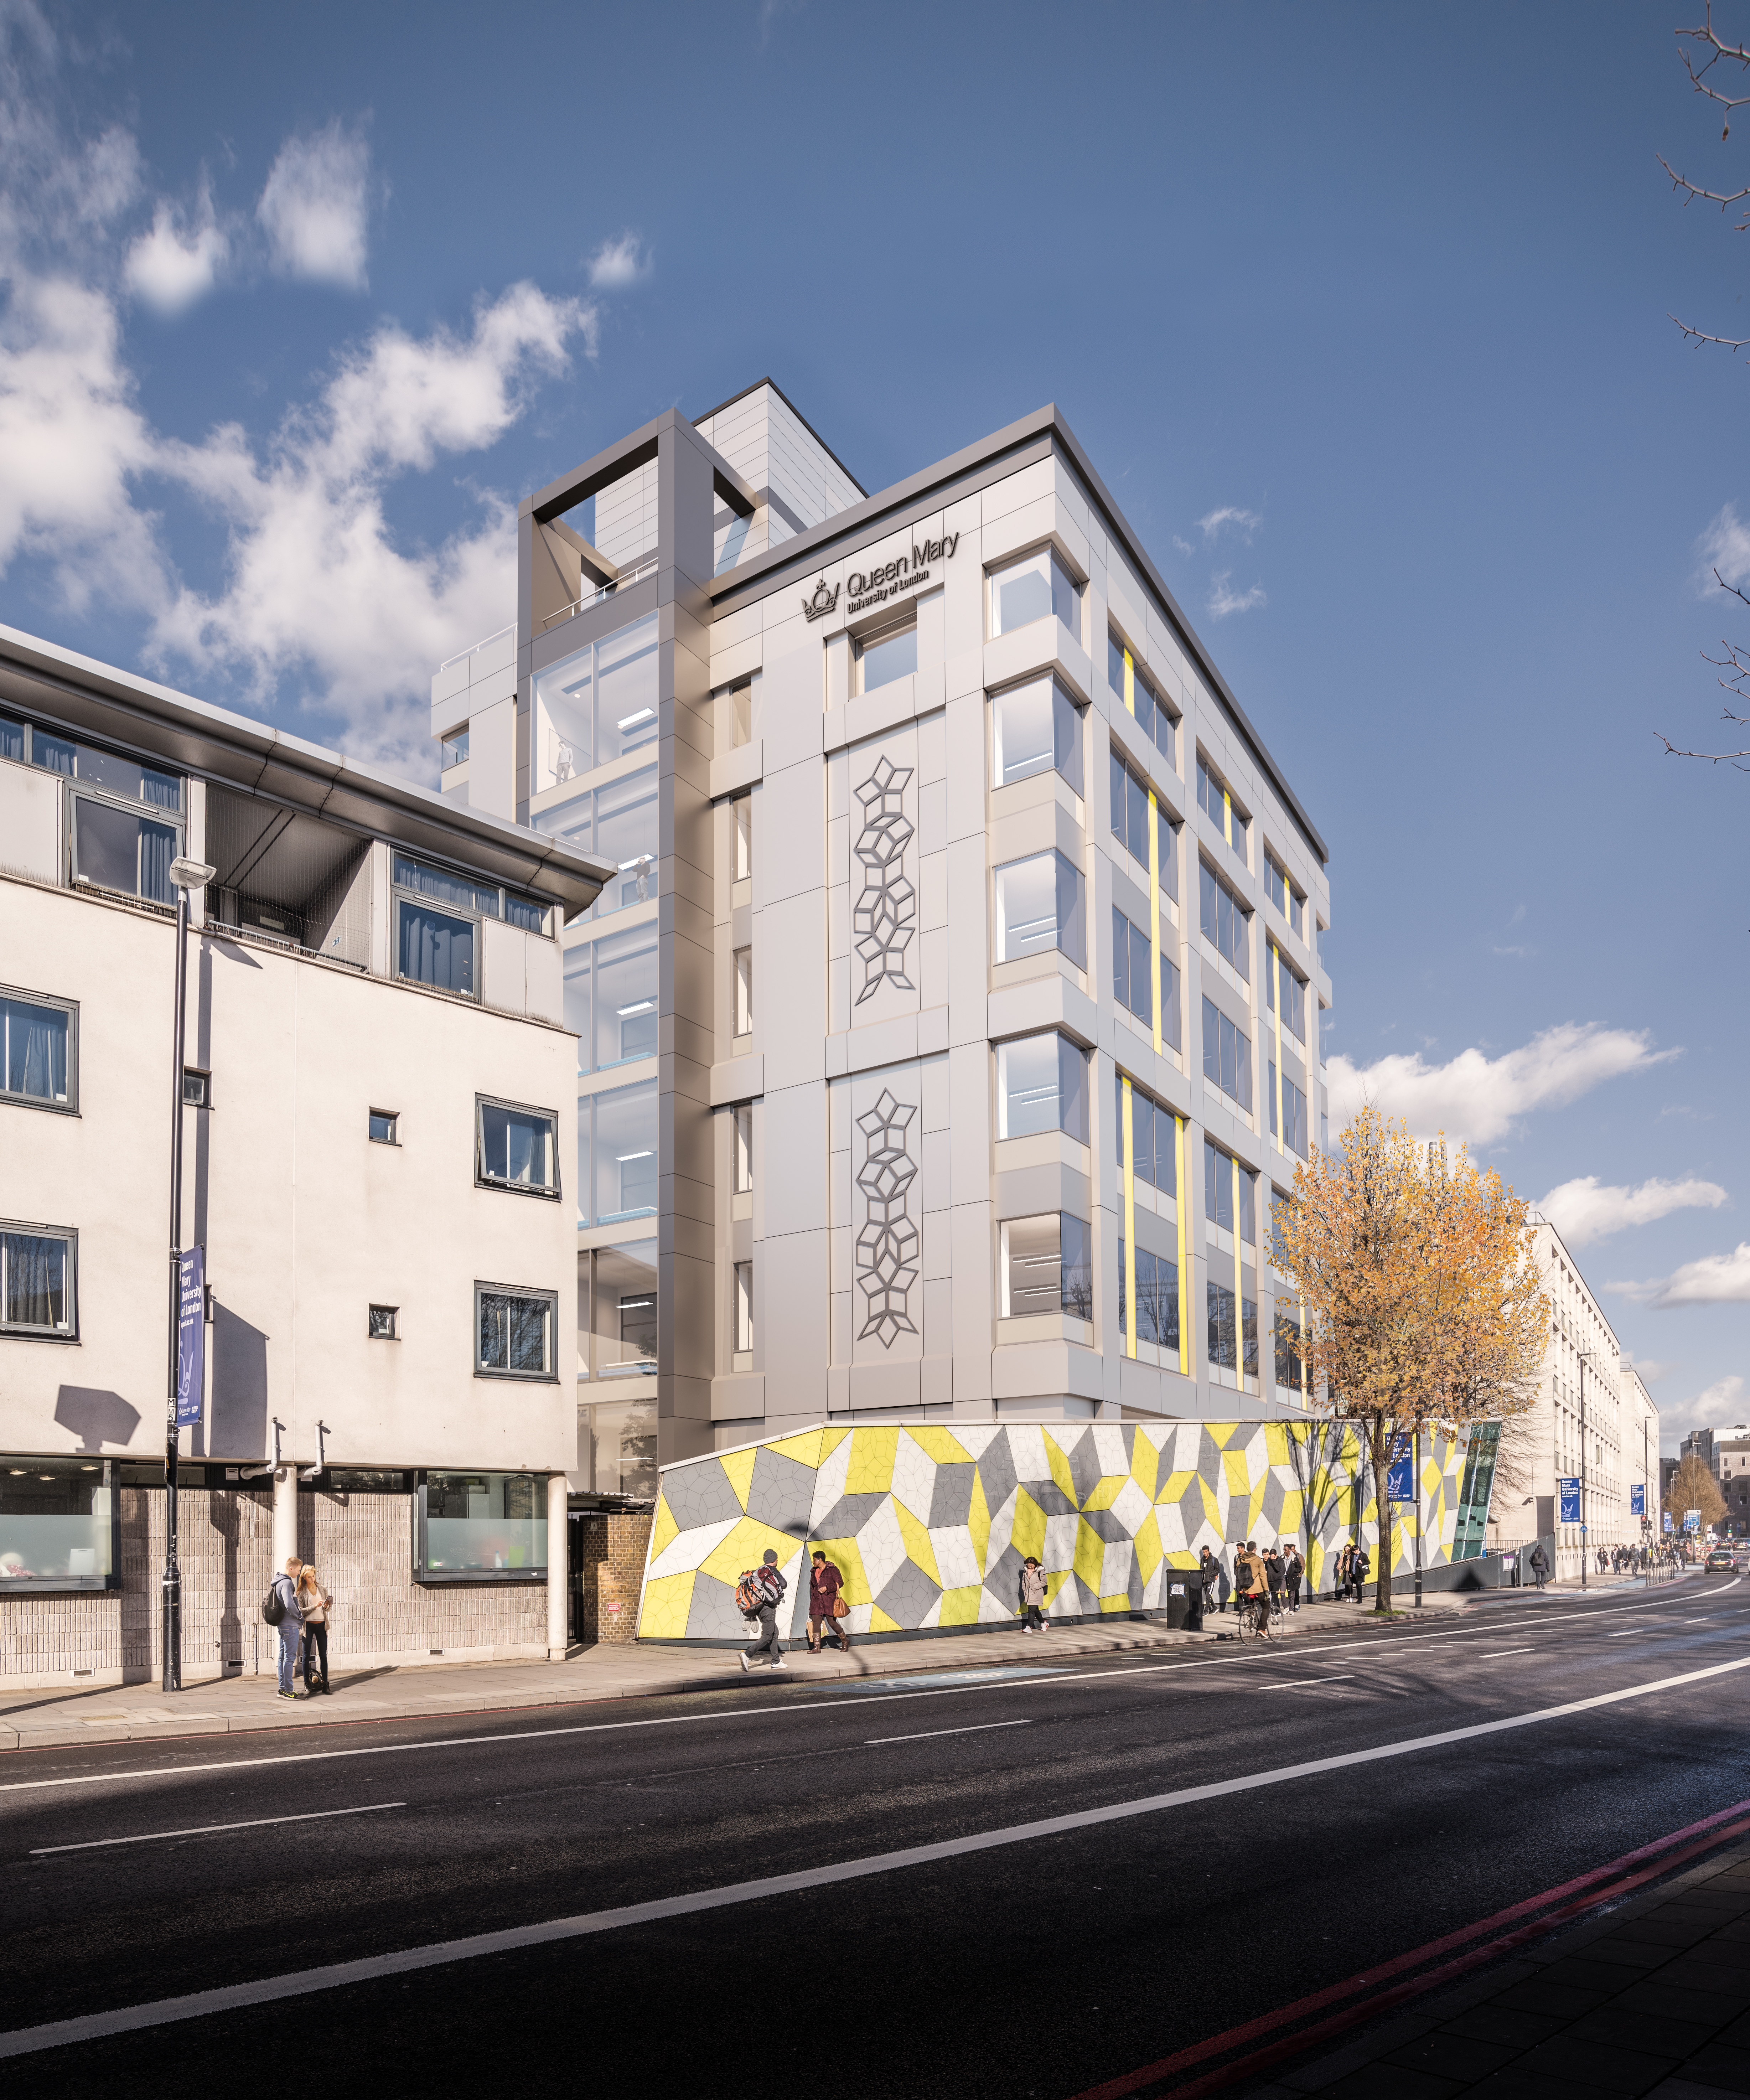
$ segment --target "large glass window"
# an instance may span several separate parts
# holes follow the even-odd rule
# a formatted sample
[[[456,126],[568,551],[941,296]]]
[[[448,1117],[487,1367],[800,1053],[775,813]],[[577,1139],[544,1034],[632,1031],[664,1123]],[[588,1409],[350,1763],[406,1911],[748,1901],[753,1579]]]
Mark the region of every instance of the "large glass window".
[[[180,850],[181,827],[150,818],[116,804],[81,795],[73,796],[73,874],[77,881],[162,903],[174,902],[167,871]]]
[[[750,879],[752,871],[753,846],[753,802],[752,794],[736,797],[732,803],[732,819],[734,849],[733,878],[736,882]]]
[[[538,1473],[434,1472],[425,1474],[419,1497],[418,1575],[478,1579],[502,1576],[545,1576],[548,1556],[545,1478]]]
[[[1073,1214],[1056,1213],[1005,1221],[1002,1226],[1003,1317],[1062,1312],[1087,1321],[1092,1317],[1092,1286],[1090,1227]]]
[[[1237,1374],[1256,1377],[1259,1370],[1256,1303],[1254,1298],[1236,1295],[1231,1287],[1211,1280],[1206,1285],[1209,1362],[1213,1366]]]
[[[1238,1205],[1238,1238],[1249,1245],[1255,1239],[1255,1175],[1206,1140],[1206,1214],[1208,1220],[1225,1230],[1234,1233],[1236,1199]]]
[[[1131,1087],[1131,1162],[1135,1177],[1153,1186],[1166,1197],[1177,1197],[1177,1121],[1171,1112],[1133,1083]],[[1124,1166],[1123,1074],[1115,1074],[1114,1115],[1116,1158],[1121,1171]]]
[[[1038,620],[1055,615],[1079,643],[1081,638],[1080,589],[1053,550],[1047,546],[989,572],[991,636],[1009,633]]]
[[[481,1097],[477,1100],[477,1178],[484,1184],[558,1197],[561,1192],[558,1158],[557,1117],[551,1113],[527,1109]]]
[[[653,614],[582,649],[536,675],[534,682],[536,721],[536,792],[542,792],[655,743],[659,731],[659,615]]]
[[[655,1079],[586,1097],[580,1104],[580,1206],[584,1222],[603,1223],[655,1215],[659,1183],[657,1091]],[[591,1212],[584,1215],[580,1208],[586,1200],[592,1204]]]
[[[1157,803],[1151,813],[1148,788],[1127,767],[1114,748],[1109,752],[1109,795],[1112,833],[1144,871],[1150,868],[1150,824],[1155,834],[1159,887],[1177,899],[1177,843],[1179,827]]]
[[[1203,934],[1243,979],[1250,982],[1250,913],[1223,882],[1200,859],[1200,923]]]
[[[49,1004],[18,995],[0,995],[0,1093],[12,1099],[61,1108],[77,1107],[77,1006],[71,1004]]]
[[[998,1136],[1004,1140],[1051,1130],[1061,1130],[1084,1144],[1088,1138],[1087,1052],[1056,1030],[1007,1041],[998,1046]]]
[[[1280,1079],[1282,1103],[1282,1142],[1287,1149],[1305,1158],[1307,1150],[1307,1105],[1306,1095],[1284,1073]],[[1270,1127],[1272,1136],[1277,1134],[1276,1095],[1278,1075],[1273,1059],[1269,1064],[1268,1096]]]
[[[1210,816],[1242,862],[1248,861],[1249,818],[1234,805],[1230,790],[1200,754],[1197,770],[1197,792],[1199,805]]]
[[[1148,936],[1115,906],[1113,911],[1113,991],[1115,1000],[1152,1028],[1153,995],[1153,987],[1152,946]]]
[[[1082,899],[1082,876],[1062,854],[1053,850],[1004,865],[996,870],[997,925],[997,960],[1007,962],[1056,947],[1085,969],[1087,955]]]
[[[1162,1026],[1163,1040],[1176,1050],[1182,1050],[1180,973],[1175,962],[1163,951],[1161,959]]]
[[[755,1313],[753,1265],[750,1260],[734,1264],[733,1351],[738,1358],[750,1357],[754,1348]]]
[[[1250,1114],[1252,1105],[1251,1044],[1249,1035],[1230,1021],[1206,995],[1203,999],[1202,1061],[1205,1079],[1219,1087]]]
[[[1055,769],[1079,796],[1083,792],[1082,712],[1057,680],[1046,676],[992,695],[994,785],[998,787]]]
[[[582,917],[602,918],[656,896],[659,845],[658,769],[651,765],[601,788],[584,791],[554,807],[533,814],[531,821],[534,828],[556,837],[574,850],[611,862],[617,871]]]
[[[916,673],[918,661],[918,638],[915,617],[909,615],[906,621],[868,638],[857,645],[857,690],[866,694],[884,685]]]
[[[64,1340],[77,1339],[77,1234],[25,1226],[8,1226],[0,1230],[0,1331]]]
[[[35,765],[88,783],[115,798],[174,812],[183,809],[181,778],[115,752],[79,743],[60,733],[38,726],[9,722],[0,741],[0,756],[24,759],[26,738],[29,743],[29,761]]]
[[[754,1180],[753,1107],[751,1102],[738,1105],[734,1112],[734,1189],[736,1193],[752,1193]]]
[[[1267,1006],[1274,1012],[1277,1005],[1277,979],[1281,982],[1282,1025],[1298,1040],[1305,1042],[1305,985],[1272,942],[1270,945],[1270,965],[1264,972]]]
[[[396,887],[417,897],[474,914],[497,916],[500,911],[500,891],[496,885],[486,883],[460,871],[421,862],[397,853],[394,864],[394,878]]]
[[[87,1459],[14,1458],[0,1461],[0,1590],[27,1590],[47,1587],[102,1588],[112,1585],[116,1567],[112,1469],[110,1462]]]
[[[1274,1326],[1275,1356],[1275,1374],[1276,1384],[1298,1389],[1303,1383],[1302,1330],[1298,1321],[1279,1308],[1276,1315]]]
[[[1304,934],[1304,898],[1273,856],[1267,852],[1264,859],[1266,893],[1298,934]]]
[[[557,1293],[507,1289],[494,1285],[476,1284],[477,1374],[553,1380],[555,1376],[554,1333]]]
[[[654,1374],[657,1369],[657,1246],[652,1239],[595,1249],[592,1321],[597,1376],[611,1377]]]
[[[659,929],[653,922],[569,949],[565,958],[566,1023],[578,1033],[580,1070],[601,1070],[656,1054],[658,1042]]]
[[[399,974],[414,982],[472,997],[477,995],[475,950],[478,936],[478,923],[403,899],[399,901]]]
[[[1138,1341],[1175,1352],[1179,1346],[1178,1266],[1175,1259],[1157,1255],[1139,1246],[1135,1253],[1137,1304],[1136,1331]],[[1128,1273],[1126,1242],[1121,1238],[1117,1243],[1120,1329],[1128,1335],[1127,1292]]]
[[[1108,667],[1109,688],[1120,703],[1132,709],[1138,725],[1166,757],[1168,765],[1176,770],[1175,719],[1123,644],[1109,633]]]
[[[0,759],[24,762],[28,730],[23,721],[0,715]]]

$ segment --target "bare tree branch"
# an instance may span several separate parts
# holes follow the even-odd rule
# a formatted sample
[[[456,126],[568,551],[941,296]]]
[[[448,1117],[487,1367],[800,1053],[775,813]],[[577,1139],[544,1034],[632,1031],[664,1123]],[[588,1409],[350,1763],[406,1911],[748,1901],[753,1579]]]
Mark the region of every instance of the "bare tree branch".
[[[1750,345],[1750,338],[1732,339],[1703,332],[1682,321],[1680,318],[1668,311],[1668,315],[1683,335],[1699,346],[1709,343],[1727,347],[1735,351]]]
[[[1717,203],[1723,211],[1732,205],[1741,202],[1750,195],[1750,187],[1731,193],[1714,192],[1691,182],[1672,167],[1661,153],[1655,156],[1673,182],[1674,188],[1685,192],[1684,205],[1696,200]],[[1750,215],[1736,229],[1743,230],[1750,223]]]
[[[1730,112],[1750,101],[1750,95],[1729,97],[1705,77],[1721,60],[1739,63],[1742,69],[1750,69],[1750,49],[1743,45],[1727,45],[1714,30],[1712,21],[1712,0],[1706,0],[1706,20],[1700,28],[1676,31],[1680,44],[1680,54],[1695,91],[1721,105],[1726,112],[1722,138],[1730,136]],[[1685,42],[1703,48],[1708,55],[1698,70],[1694,51],[1685,47]]]
[[[1750,605],[1750,598],[1739,587],[1727,583],[1715,566],[1713,572],[1721,589],[1737,597],[1747,605]]]

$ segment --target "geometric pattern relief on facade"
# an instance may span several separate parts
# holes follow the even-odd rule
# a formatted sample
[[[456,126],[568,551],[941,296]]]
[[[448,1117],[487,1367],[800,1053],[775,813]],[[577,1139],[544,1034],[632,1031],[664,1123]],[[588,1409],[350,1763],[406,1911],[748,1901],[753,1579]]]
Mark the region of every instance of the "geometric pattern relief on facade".
[[[865,820],[853,851],[864,868],[864,888],[853,915],[857,951],[865,967],[865,981],[856,1001],[860,1005],[886,981],[907,990],[915,989],[906,973],[906,951],[915,932],[916,894],[903,871],[903,854],[915,830],[903,812],[902,792],[912,770],[896,768],[884,756],[856,793],[865,810]]]
[[[855,1243],[857,1277],[866,1299],[867,1316],[857,1338],[877,1337],[888,1349],[899,1333],[918,1331],[909,1314],[909,1291],[917,1277],[918,1232],[907,1211],[907,1195],[919,1169],[906,1151],[906,1131],[918,1109],[899,1104],[885,1088],[875,1108],[857,1118],[866,1142],[866,1158],[855,1179],[866,1203],[866,1217]]]

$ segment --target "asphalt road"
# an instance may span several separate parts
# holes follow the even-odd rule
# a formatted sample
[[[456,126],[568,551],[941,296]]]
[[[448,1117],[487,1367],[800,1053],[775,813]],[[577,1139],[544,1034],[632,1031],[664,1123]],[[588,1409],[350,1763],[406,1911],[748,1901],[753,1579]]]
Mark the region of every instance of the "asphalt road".
[[[19,2058],[0,2075],[32,2093],[226,2090],[498,2089],[680,2095],[1069,2096],[1596,1866],[1750,1795],[1750,1666],[1666,1687],[1664,1680],[1750,1660],[1750,1581],[1713,1577],[1580,1604],[1527,1599],[1260,1652],[1230,1644],[1083,1665],[1038,1643],[1033,1670],[809,1688],[757,1677],[728,1692],[491,1717],[292,1735],[31,1752],[0,1760],[0,1920],[4,1920],[4,2031],[445,1943],[941,1846],[926,1860],[495,1952]],[[1421,1740],[1648,1685],[1648,1696],[1441,1743]],[[994,1832],[1102,1811],[1129,1811],[979,1846]],[[1286,1773],[1197,1799],[1176,1795]]]

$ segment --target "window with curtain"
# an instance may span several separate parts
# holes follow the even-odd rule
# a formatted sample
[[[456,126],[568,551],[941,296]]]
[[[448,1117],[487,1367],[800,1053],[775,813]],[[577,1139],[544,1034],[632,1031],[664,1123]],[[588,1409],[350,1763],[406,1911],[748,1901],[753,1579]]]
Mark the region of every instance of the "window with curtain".
[[[71,1004],[48,1004],[9,995],[0,996],[0,1092],[12,1098],[55,1107],[70,1108],[77,1105],[77,1008]]]
[[[146,818],[117,804],[77,794],[73,800],[73,872],[76,881],[161,903],[174,902],[168,871],[180,850],[181,827]]]
[[[477,1178],[481,1183],[556,1197],[561,1193],[558,1158],[556,1115],[480,1097],[477,1101]]]
[[[477,995],[475,955],[478,924],[403,898],[399,903],[399,973],[403,977],[430,986],[474,997]]]
[[[557,1305],[557,1293],[510,1290],[480,1283],[476,1286],[477,1374],[550,1379],[554,1377],[554,1328]]]
[[[0,1330],[63,1339],[76,1339],[76,1235],[26,1227],[8,1227],[0,1231]]]

